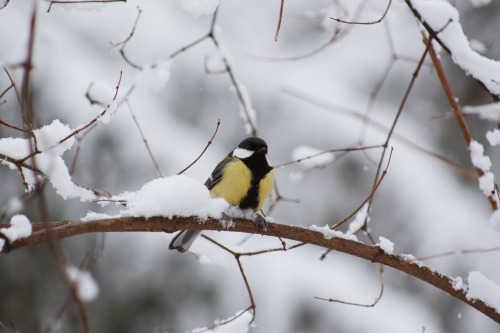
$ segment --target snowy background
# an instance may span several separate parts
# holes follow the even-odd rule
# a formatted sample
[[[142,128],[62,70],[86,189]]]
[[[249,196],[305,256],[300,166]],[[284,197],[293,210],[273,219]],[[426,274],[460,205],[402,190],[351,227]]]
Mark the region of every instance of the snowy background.
[[[394,1],[382,23],[371,25],[346,25],[328,18],[374,22],[383,15],[386,1],[286,1],[278,43],[274,41],[279,12],[279,1],[175,1],[145,0],[122,3],[61,5],[38,1],[31,87],[33,108],[38,129],[57,120],[68,128],[53,131],[62,134],[86,124],[103,112],[103,106],[91,104],[85,94],[106,104],[111,102],[122,71],[117,102],[128,96],[128,103],[114,103],[107,117],[82,138],[71,182],[112,195],[139,190],[143,185],[159,177],[131,113],[133,112],[165,176],[174,175],[198,157],[221,119],[219,131],[207,153],[184,174],[203,184],[217,162],[248,134],[248,125],[229,75],[221,70],[228,59],[249,110],[254,112],[258,135],[268,141],[270,164],[279,165],[317,151],[383,144],[424,47],[418,24],[403,1]],[[322,249],[308,245],[292,251],[242,259],[257,305],[254,332],[495,332],[499,328],[491,319],[435,288],[389,268],[385,268],[383,297],[374,308],[329,303],[312,298],[316,296],[370,305],[380,292],[379,266],[335,251],[320,261]],[[450,251],[499,247],[500,227],[491,221],[492,210],[477,183],[423,150],[441,155],[473,171],[470,154],[428,57],[394,131],[390,144],[394,150],[387,175],[376,193],[370,217],[370,228],[375,239],[384,236],[395,244],[394,251],[421,257]],[[167,250],[171,235],[136,233],[79,236],[60,241],[69,260],[78,266],[89,251],[99,249],[98,261],[89,268],[98,287],[98,297],[87,305],[90,327],[93,332],[178,332],[211,325],[214,320],[227,318],[248,306],[248,295],[233,257],[201,238],[191,249],[197,256]],[[331,226],[352,213],[371,191],[381,148],[364,151],[323,156],[320,160],[275,169],[279,193],[294,202],[280,201],[270,214],[278,224]],[[472,112],[493,101],[490,95],[465,73],[477,73],[496,94],[500,49],[500,2],[450,0],[457,9],[463,31],[478,54],[473,52],[453,23],[441,35],[459,51],[452,59],[442,51],[441,59],[460,105]],[[67,288],[47,244],[14,251],[0,257],[0,322],[14,325],[21,332],[42,331],[67,298]],[[26,59],[33,1],[10,1],[0,12],[0,60],[20,89],[23,71],[19,65]],[[499,252],[444,256],[424,262],[445,275],[466,278],[475,270],[500,285]],[[0,205],[5,225],[15,213],[22,213],[32,221],[40,221],[36,199],[18,200],[26,192],[17,171],[0,166]],[[55,184],[45,186],[51,221],[80,220],[91,212],[115,214],[123,207],[84,202],[60,192]],[[485,134],[495,128],[497,122],[468,115],[472,137],[482,144],[491,161],[491,172],[500,178],[500,149],[490,144]],[[226,245],[248,250],[280,246],[280,240],[255,236],[245,242],[246,235],[210,232],[211,236]],[[19,104],[12,88],[0,100],[0,120],[22,127]],[[447,1],[415,1],[439,30],[447,24]],[[220,49],[209,38],[170,59],[170,55],[210,32],[213,11],[219,6],[214,32]],[[56,153],[70,170],[78,145],[76,140]],[[52,328],[61,332],[77,330],[72,311]],[[133,35],[124,48],[127,57],[139,70],[126,62],[115,45],[130,36],[140,6],[141,13]],[[242,316],[228,332],[246,332],[249,316]],[[0,125],[0,138],[23,138],[18,131]],[[0,93],[11,84],[4,70],[0,75]],[[369,114],[371,124],[363,123],[357,115]],[[84,190],[77,196],[88,201]],[[11,141],[0,141],[2,150]],[[498,114],[498,106],[493,105],[491,113]],[[358,239],[369,242],[361,232]]]

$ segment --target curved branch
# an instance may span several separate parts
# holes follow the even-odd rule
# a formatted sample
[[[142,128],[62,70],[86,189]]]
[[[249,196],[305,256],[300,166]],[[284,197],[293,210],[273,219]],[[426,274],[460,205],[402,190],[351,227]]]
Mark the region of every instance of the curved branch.
[[[302,227],[272,223],[268,223],[268,231],[263,231],[258,224],[250,220],[233,218],[234,224],[227,230],[218,219],[209,219],[201,223],[198,217],[175,217],[171,219],[163,217],[121,217],[83,222],[67,221],[50,223],[50,229],[46,223],[34,223],[32,235],[14,242],[8,246],[8,251],[28,246],[47,242],[49,237],[62,238],[88,233],[101,232],[164,232],[171,233],[181,230],[211,230],[240,232],[285,238],[323,247],[352,255],[376,263],[385,265],[415,277],[448,293],[481,312],[496,322],[500,324],[500,314],[492,307],[478,299],[468,299],[464,289],[456,290],[453,286],[453,279],[435,271],[419,262],[401,255],[387,253],[377,246],[371,246],[355,241],[338,237],[327,239],[323,233]],[[0,228],[9,226],[0,224]]]

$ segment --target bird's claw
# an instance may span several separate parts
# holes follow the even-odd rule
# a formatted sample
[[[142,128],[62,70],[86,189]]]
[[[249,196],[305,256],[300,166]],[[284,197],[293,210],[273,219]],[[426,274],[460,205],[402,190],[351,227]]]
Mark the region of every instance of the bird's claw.
[[[230,227],[232,223],[233,222],[231,217],[223,212],[221,217],[220,221],[226,229]]]
[[[268,227],[268,225],[266,219],[259,214],[256,214],[255,221],[259,223],[263,231],[267,231]]]

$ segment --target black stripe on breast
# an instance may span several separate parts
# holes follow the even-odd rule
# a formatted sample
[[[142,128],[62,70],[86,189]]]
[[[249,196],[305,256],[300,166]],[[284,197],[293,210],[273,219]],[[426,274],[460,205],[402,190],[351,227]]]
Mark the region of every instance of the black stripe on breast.
[[[239,205],[240,209],[248,209],[250,208],[255,209],[258,205],[259,182],[273,169],[268,164],[266,158],[264,154],[255,154],[248,158],[242,160],[249,168],[252,172],[252,176],[251,185],[249,190],[246,196],[241,200]]]

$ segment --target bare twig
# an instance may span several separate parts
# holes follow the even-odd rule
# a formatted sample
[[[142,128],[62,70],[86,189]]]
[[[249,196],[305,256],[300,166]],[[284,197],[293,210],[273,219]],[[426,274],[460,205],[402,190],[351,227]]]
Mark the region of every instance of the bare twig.
[[[128,0],[80,0],[72,1],[54,0],[50,0],[50,4],[48,9],[47,12],[50,12],[51,9],[53,4],[65,4],[84,3],[82,4],[89,3],[104,3],[121,2],[125,2]]]
[[[315,296],[314,298],[330,302],[343,304],[348,305],[352,305],[362,307],[366,307],[370,308],[373,307],[378,304],[378,303],[381,299],[384,291],[384,265],[380,264],[379,274],[380,276],[380,288],[379,293],[372,303],[365,304],[346,301],[337,299],[318,297]]]
[[[0,99],[1,98],[11,89],[15,87],[15,85],[13,81],[11,79],[11,83],[10,86],[5,89],[0,95]],[[5,68],[4,66],[4,70],[7,71]]]
[[[128,99],[125,99],[126,103],[128,107],[130,113],[139,131],[146,148],[151,159],[156,169],[159,176],[163,178],[164,177],[165,177],[151,150],[151,149],[147,140],[141,128],[135,115],[132,110],[132,108]]]
[[[209,237],[203,234],[201,235],[206,239],[219,247],[229,253],[232,254],[237,262],[238,266],[246,287],[249,298],[251,304],[250,305],[247,309],[252,309],[252,320],[249,322],[251,323],[254,321],[256,313],[255,308],[256,310],[256,305],[253,296],[251,288],[247,278],[240,260],[241,255],[239,253],[235,252],[223,245]]]
[[[281,24],[283,15],[284,1],[285,0],[281,0],[280,10],[278,24],[275,35],[274,40],[276,42],[278,41]]]
[[[84,132],[83,134],[76,136],[76,148],[71,167],[70,171],[70,175],[73,175],[75,171],[77,163],[77,161],[80,151],[83,139],[84,139],[87,134],[91,131],[93,127],[90,127],[89,130]]]
[[[88,128],[92,125],[97,122],[97,120],[105,115],[109,109],[111,105],[109,104],[98,116],[93,119],[88,123],[77,129],[58,142],[58,144],[61,144],[72,137],[79,133]],[[120,73],[119,80],[115,89],[115,94],[112,101],[115,102],[115,101],[117,97],[122,77],[122,71],[120,71]]]
[[[16,94],[17,100],[20,106],[21,106],[21,99],[20,94],[17,88],[17,86],[14,81],[12,77],[6,67],[4,67],[4,71],[5,71],[11,83],[11,87],[12,85]]]
[[[371,25],[380,23],[385,17],[387,14],[391,5],[392,1],[393,0],[389,0],[385,10],[381,17],[378,19],[374,21],[363,22],[355,21],[346,21],[341,19],[330,17],[331,19],[336,21],[340,23],[358,25]]]
[[[293,61],[302,60],[313,56],[319,53],[327,48],[349,32],[350,26],[345,30],[337,29],[336,28],[329,40],[325,42],[317,48],[307,52],[303,54],[298,55],[289,57],[278,58],[265,56],[249,55],[249,57],[255,60],[264,61],[276,62],[277,61]],[[359,17],[363,10],[367,2],[360,2],[353,16],[353,20],[355,20]]]
[[[341,148],[337,149],[325,150],[306,157],[300,158],[299,159],[287,162],[274,166],[272,167],[277,168],[281,168],[290,165],[300,163],[306,160],[311,159],[318,156],[329,153],[359,151],[372,149],[379,148],[383,148],[383,145],[371,145],[373,146],[355,147]]]
[[[274,195],[271,201],[267,210],[267,215],[270,215],[271,213],[279,202],[283,201],[297,203],[299,202],[299,199],[293,198],[288,198],[283,196],[280,191],[277,183],[276,180],[273,189],[275,194]]]
[[[143,70],[143,67],[131,61],[127,56],[125,52],[125,48],[127,44],[133,36],[135,32],[137,24],[138,24],[142,11],[139,6],[137,6],[138,12],[137,16],[132,29],[129,35],[126,39],[122,41],[117,43],[111,44],[111,47],[114,47],[121,46],[119,51],[124,60],[131,66],[136,69],[141,70]]]
[[[55,326],[56,326],[67,312],[70,311],[75,304],[73,295],[70,293],[61,307],[51,319],[45,328],[41,333],[48,333],[53,331]],[[102,240],[99,245],[97,239],[94,245],[80,265],[79,269],[86,269],[90,265],[94,263],[103,251],[104,237],[103,235]]]
[[[0,119],[0,124],[1,124],[9,128],[14,129],[18,131],[24,132],[25,133],[31,136],[32,136],[32,132],[28,130],[23,129],[7,123],[1,120]]]
[[[214,133],[210,140],[208,142],[206,146],[199,156],[190,164],[185,168],[178,173],[176,174],[178,175],[182,174],[198,161],[206,151],[211,144],[217,133],[219,128],[220,123],[220,119],[218,119],[217,125]]]
[[[392,124],[387,135],[377,168],[374,179],[373,188],[376,188],[379,181],[379,176],[386,151],[388,147],[389,142],[395,129],[397,123],[404,107],[417,77],[427,55],[431,43],[429,42],[426,47],[419,61],[408,86],[401,101],[394,119]],[[368,202],[368,212],[370,212],[373,201],[374,196],[372,195]],[[367,231],[367,220],[365,220],[363,228]]]
[[[453,256],[465,254],[469,254],[482,253],[500,251],[500,247],[495,247],[491,248],[483,249],[479,249],[459,250],[446,252],[438,254],[431,255],[419,257],[414,260],[421,260],[419,261],[433,259],[449,256]]]
[[[286,89],[284,92],[299,99],[312,104],[329,111],[352,117],[352,118],[361,120],[366,119],[367,116],[356,110],[345,107],[321,100],[314,96],[292,89]],[[449,166],[456,172],[472,180],[477,180],[477,175],[458,163],[453,161],[447,157],[423,147],[407,138],[395,130],[392,135],[393,138],[410,147],[439,160]],[[375,119],[368,118],[366,124],[382,132],[388,132],[390,128]]]
[[[391,160],[393,150],[392,146],[389,157],[389,158],[387,162],[386,167],[383,171],[382,174],[373,188],[370,194],[358,207],[358,208],[347,217],[330,228],[333,230],[338,228],[351,218],[369,201],[373,196],[387,173],[388,168]]]
[[[227,57],[221,52],[221,47],[217,38],[214,33],[219,7],[218,7],[213,14],[209,32],[205,35],[172,53],[169,57],[171,59],[202,42],[207,39],[210,39],[215,47],[219,51],[224,67],[224,72],[227,73],[233,86],[247,123],[250,129],[250,133],[253,137],[257,135],[257,128],[252,115],[251,116],[252,110],[249,109],[249,103],[241,85],[236,78],[236,77]]]

